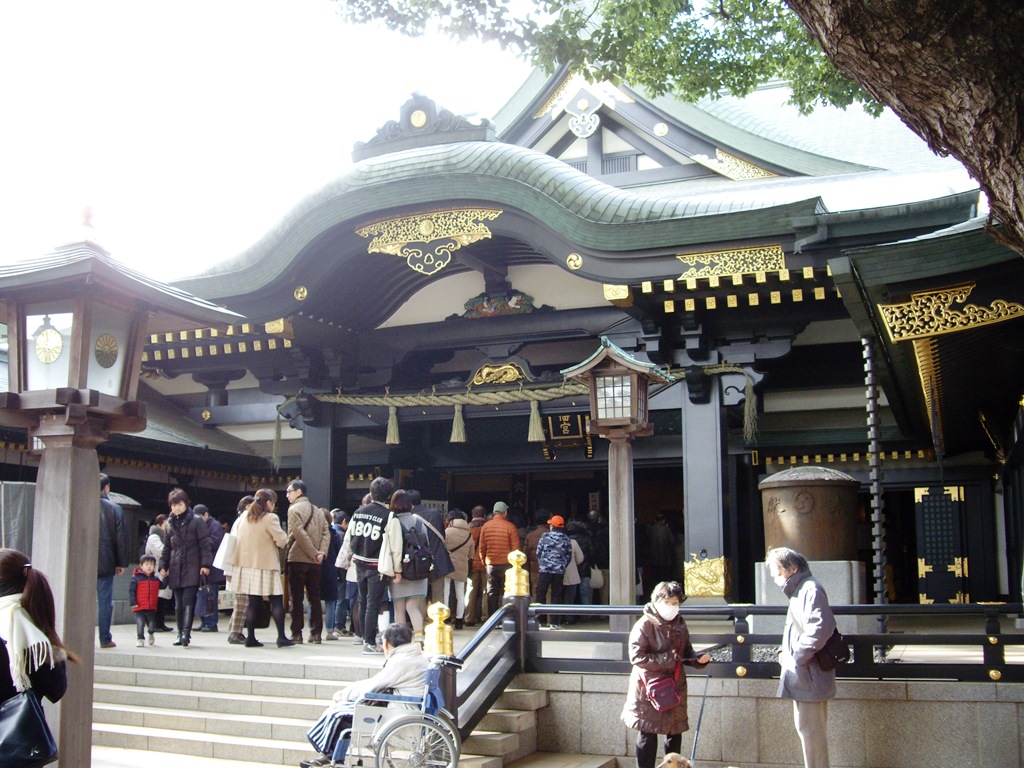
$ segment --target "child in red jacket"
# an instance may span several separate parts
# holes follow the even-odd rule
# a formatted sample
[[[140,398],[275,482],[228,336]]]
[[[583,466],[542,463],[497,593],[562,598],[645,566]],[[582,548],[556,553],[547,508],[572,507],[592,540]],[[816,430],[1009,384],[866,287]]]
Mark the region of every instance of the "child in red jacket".
[[[145,643],[144,638],[144,629],[148,631],[148,642],[151,647],[155,643],[154,635],[156,614],[161,584],[159,577],[155,574],[156,560],[154,556],[146,554],[140,558],[140,567],[135,569],[129,588],[129,598],[136,621],[137,631],[137,647],[143,647]]]

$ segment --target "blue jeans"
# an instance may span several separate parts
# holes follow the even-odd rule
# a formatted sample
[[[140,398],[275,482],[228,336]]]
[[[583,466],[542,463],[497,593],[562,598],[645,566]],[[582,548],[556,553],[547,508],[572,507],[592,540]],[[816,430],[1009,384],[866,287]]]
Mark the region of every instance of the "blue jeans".
[[[325,600],[323,609],[324,621],[324,628],[328,631],[333,631],[335,627],[336,616],[338,600]]]
[[[351,631],[355,632],[356,622],[356,606],[358,599],[359,586],[357,582],[352,582],[344,581],[340,586],[339,600],[337,602],[335,621],[335,628],[340,631],[344,631],[349,617],[351,617],[353,627]]]
[[[111,626],[113,611],[113,587],[114,575],[97,577],[97,625],[99,633],[99,640],[102,645],[112,642]]]
[[[210,589],[210,599],[212,603],[212,615],[202,618],[200,626],[215,629],[218,627],[218,620],[219,616],[218,607],[218,599],[219,585],[214,582],[208,582]],[[201,590],[197,593],[195,611],[197,616],[202,616],[206,609],[207,611],[205,592]]]

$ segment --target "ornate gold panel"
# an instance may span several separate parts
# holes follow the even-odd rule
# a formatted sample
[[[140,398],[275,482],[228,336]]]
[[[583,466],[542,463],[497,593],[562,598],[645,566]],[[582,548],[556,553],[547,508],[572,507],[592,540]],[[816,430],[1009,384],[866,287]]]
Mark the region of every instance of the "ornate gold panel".
[[[678,280],[752,274],[785,269],[785,257],[780,243],[763,246],[722,251],[676,254],[679,260],[690,267],[679,276]]]
[[[483,221],[492,220],[501,215],[502,210],[478,208],[464,208],[432,212],[380,221],[355,231],[361,237],[374,236],[368,246],[368,252],[387,253],[405,258],[410,268],[426,276],[434,275],[450,262],[453,252],[467,245],[493,236]]]
[[[777,174],[762,168],[720,149],[716,149],[716,155],[714,159],[702,154],[692,156],[692,160],[730,179],[737,180],[762,179],[776,177]]]
[[[684,587],[687,597],[725,597],[728,590],[728,564],[725,557],[700,559],[697,554],[691,554],[692,560],[684,563]]]
[[[472,378],[472,384],[476,386],[511,383],[522,380],[530,380],[521,366],[512,362],[499,365],[485,364],[479,367]]]
[[[920,339],[968,329],[1024,316],[1024,305],[1000,299],[995,300],[987,307],[965,303],[976,284],[971,283],[936,290],[913,293],[909,302],[887,305],[879,304],[878,308],[892,342]],[[961,310],[953,309],[953,304],[964,304]]]

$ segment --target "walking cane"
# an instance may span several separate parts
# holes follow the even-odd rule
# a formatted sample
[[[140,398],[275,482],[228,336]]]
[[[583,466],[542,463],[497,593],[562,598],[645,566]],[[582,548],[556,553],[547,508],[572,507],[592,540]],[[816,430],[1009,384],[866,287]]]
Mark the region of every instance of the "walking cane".
[[[706,699],[708,687],[711,675],[709,673],[705,679],[705,683],[700,710],[699,713],[697,726],[695,731],[693,744],[691,754],[690,762],[692,767],[694,765],[697,743],[699,736]]]

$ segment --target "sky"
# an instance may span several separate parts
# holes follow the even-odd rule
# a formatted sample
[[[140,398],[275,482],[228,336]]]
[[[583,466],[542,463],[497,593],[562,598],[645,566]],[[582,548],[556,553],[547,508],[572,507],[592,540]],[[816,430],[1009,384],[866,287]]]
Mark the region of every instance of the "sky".
[[[528,76],[529,65],[496,47],[441,38],[408,38],[374,27],[346,25],[330,0],[2,0],[0,9],[0,218],[4,231],[0,263],[22,261],[50,252],[56,245],[80,239],[82,210],[90,206],[95,239],[119,261],[162,281],[192,274],[248,248],[301,200],[350,168],[353,143],[370,139],[416,90],[457,114],[492,117]]]

